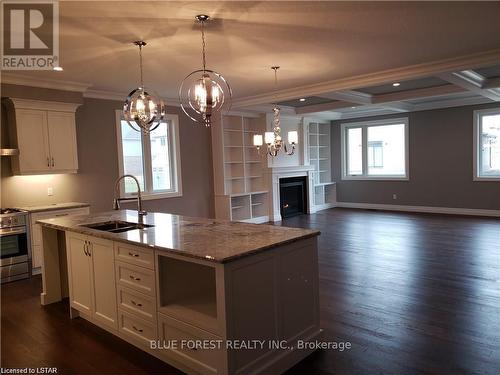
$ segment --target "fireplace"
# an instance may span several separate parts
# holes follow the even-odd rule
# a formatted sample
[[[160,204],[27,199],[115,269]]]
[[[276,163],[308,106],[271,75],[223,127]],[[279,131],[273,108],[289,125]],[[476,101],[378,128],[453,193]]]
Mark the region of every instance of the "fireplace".
[[[282,218],[286,218],[307,213],[307,178],[304,176],[299,177],[279,178],[280,196],[280,212]]]

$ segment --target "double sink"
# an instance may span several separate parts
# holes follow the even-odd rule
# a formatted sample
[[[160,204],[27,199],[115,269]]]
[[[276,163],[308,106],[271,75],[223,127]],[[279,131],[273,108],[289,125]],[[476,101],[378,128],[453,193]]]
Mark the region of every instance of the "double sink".
[[[113,233],[120,233],[138,229],[145,229],[153,226],[154,225],[135,223],[123,221],[108,221],[106,222],[96,223],[81,225],[84,227],[92,229],[97,230]]]

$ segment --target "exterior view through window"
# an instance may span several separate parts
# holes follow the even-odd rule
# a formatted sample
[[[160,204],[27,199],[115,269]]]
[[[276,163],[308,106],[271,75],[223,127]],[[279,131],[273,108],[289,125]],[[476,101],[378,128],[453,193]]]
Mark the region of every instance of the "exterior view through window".
[[[492,111],[488,110],[484,111],[478,111],[477,114],[475,132],[476,136],[475,142],[477,142],[475,149],[476,149],[475,161],[476,165],[476,178],[487,178],[500,179],[500,108]]]
[[[407,167],[408,163],[408,152],[407,148],[408,142],[408,123],[407,119],[392,119],[388,120],[374,121],[359,123],[342,124],[343,140],[343,153],[344,161],[343,165],[344,169],[343,176],[346,179],[378,179],[382,178],[395,179],[406,179],[408,175]]]
[[[163,122],[149,134],[145,135],[133,129],[120,117],[117,126],[120,174],[131,174],[137,178],[144,196],[176,196],[180,195],[180,163],[178,151],[178,138],[176,134],[176,125],[173,118]],[[125,179],[122,188],[122,196],[134,195],[137,189],[135,182],[131,179]]]

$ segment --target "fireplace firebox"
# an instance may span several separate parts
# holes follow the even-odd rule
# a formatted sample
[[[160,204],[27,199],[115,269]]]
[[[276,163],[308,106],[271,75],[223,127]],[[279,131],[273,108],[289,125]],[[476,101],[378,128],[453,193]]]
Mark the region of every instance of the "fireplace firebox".
[[[280,193],[280,210],[282,219],[307,213],[307,181],[305,176],[299,177],[281,178],[279,179]]]

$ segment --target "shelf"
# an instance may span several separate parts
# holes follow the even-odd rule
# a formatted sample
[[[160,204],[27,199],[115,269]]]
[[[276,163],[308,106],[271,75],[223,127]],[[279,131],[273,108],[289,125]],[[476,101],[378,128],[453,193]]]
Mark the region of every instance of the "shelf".
[[[164,256],[158,256],[159,292],[158,290],[159,300],[158,309],[159,311],[188,323],[195,323],[201,328],[212,330],[217,327],[217,306],[216,283],[215,268],[205,265],[175,259]]]
[[[234,210],[237,209],[240,209],[246,207],[242,205],[240,206],[234,206],[230,207]]]
[[[260,178],[263,176],[261,175],[255,175],[251,176],[245,176],[248,178]]]
[[[315,183],[314,186],[322,186],[333,185],[337,183],[333,181],[331,182]]]
[[[322,133],[309,133],[309,135],[316,136],[327,136],[330,134]]]
[[[261,163],[261,161],[259,160],[247,160],[246,163]]]
[[[263,204],[263,202],[260,202],[256,203],[252,203],[252,206],[258,206]]]
[[[246,177],[242,176],[240,177],[226,177],[225,180],[238,180],[243,179]]]
[[[241,130],[237,129],[223,129],[224,132],[241,132]]]
[[[240,146],[236,145],[226,145],[223,147],[228,148],[242,148],[245,146],[238,145]]]
[[[244,162],[242,161],[226,161],[223,163],[228,164],[244,164]]]

